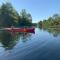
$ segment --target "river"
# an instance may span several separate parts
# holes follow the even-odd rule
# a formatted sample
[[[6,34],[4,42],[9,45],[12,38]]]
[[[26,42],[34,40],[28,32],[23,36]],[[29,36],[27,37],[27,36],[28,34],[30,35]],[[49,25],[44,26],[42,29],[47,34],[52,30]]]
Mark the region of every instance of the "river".
[[[35,33],[12,33],[4,31],[0,31],[0,60],[60,60],[60,30],[58,29],[44,29],[36,28],[35,31]]]

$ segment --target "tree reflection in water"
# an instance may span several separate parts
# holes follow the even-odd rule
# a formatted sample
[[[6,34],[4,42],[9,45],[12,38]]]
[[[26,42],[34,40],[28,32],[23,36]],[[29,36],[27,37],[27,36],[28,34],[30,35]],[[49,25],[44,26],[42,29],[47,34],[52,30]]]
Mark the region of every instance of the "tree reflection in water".
[[[20,37],[23,43],[24,42],[25,42],[31,39],[28,38],[31,37],[32,34],[30,33],[15,33],[4,31],[3,30],[0,34],[0,43],[1,43],[3,48],[5,48],[5,50],[9,50],[13,49],[15,45],[16,45],[19,40]]]
[[[22,38],[22,42],[28,42],[26,41],[30,40],[30,38],[32,34],[30,33],[23,33],[21,37]]]
[[[60,28],[39,28],[40,30],[47,31],[55,37],[60,36]]]
[[[56,29],[52,28],[47,30],[49,31],[48,32],[53,34],[54,37],[60,36],[60,29]]]
[[[60,36],[60,29],[58,28],[48,28],[50,29],[46,28],[48,29],[42,29],[46,31],[47,31],[55,37]]]
[[[16,45],[17,41],[17,37],[16,33],[13,34],[9,32],[3,31],[1,35],[0,33],[1,37],[1,38],[0,42],[2,43],[2,45],[5,49],[6,50],[14,49],[12,48]]]

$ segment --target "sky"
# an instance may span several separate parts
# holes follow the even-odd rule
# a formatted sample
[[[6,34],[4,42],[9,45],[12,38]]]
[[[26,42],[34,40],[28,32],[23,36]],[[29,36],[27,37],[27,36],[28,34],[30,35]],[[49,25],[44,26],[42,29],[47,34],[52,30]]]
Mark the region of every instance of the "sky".
[[[47,19],[51,16],[56,13],[60,14],[60,0],[9,0],[12,4],[15,9],[16,9],[19,14],[22,9],[26,9],[26,11],[30,13],[32,16],[32,21],[35,22],[33,23],[38,22],[42,20]],[[9,1],[7,0],[0,0],[0,4],[1,6],[2,2]]]

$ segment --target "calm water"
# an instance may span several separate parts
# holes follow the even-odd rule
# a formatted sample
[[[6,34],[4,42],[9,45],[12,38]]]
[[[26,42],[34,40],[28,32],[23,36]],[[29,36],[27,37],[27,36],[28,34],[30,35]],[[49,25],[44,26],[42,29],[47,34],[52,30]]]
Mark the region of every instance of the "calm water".
[[[44,28],[44,30],[36,28],[35,30],[35,34],[31,33],[12,33],[5,31],[0,31],[0,60],[60,60],[60,30],[58,29],[53,29],[45,30]]]

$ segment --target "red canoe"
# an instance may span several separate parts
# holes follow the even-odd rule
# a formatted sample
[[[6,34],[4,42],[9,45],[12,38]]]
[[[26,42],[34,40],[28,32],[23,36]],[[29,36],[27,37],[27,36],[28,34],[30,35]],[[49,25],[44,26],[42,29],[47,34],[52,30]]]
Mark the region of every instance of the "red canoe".
[[[27,32],[34,33],[35,32],[35,28],[5,28],[6,31],[13,32]]]

